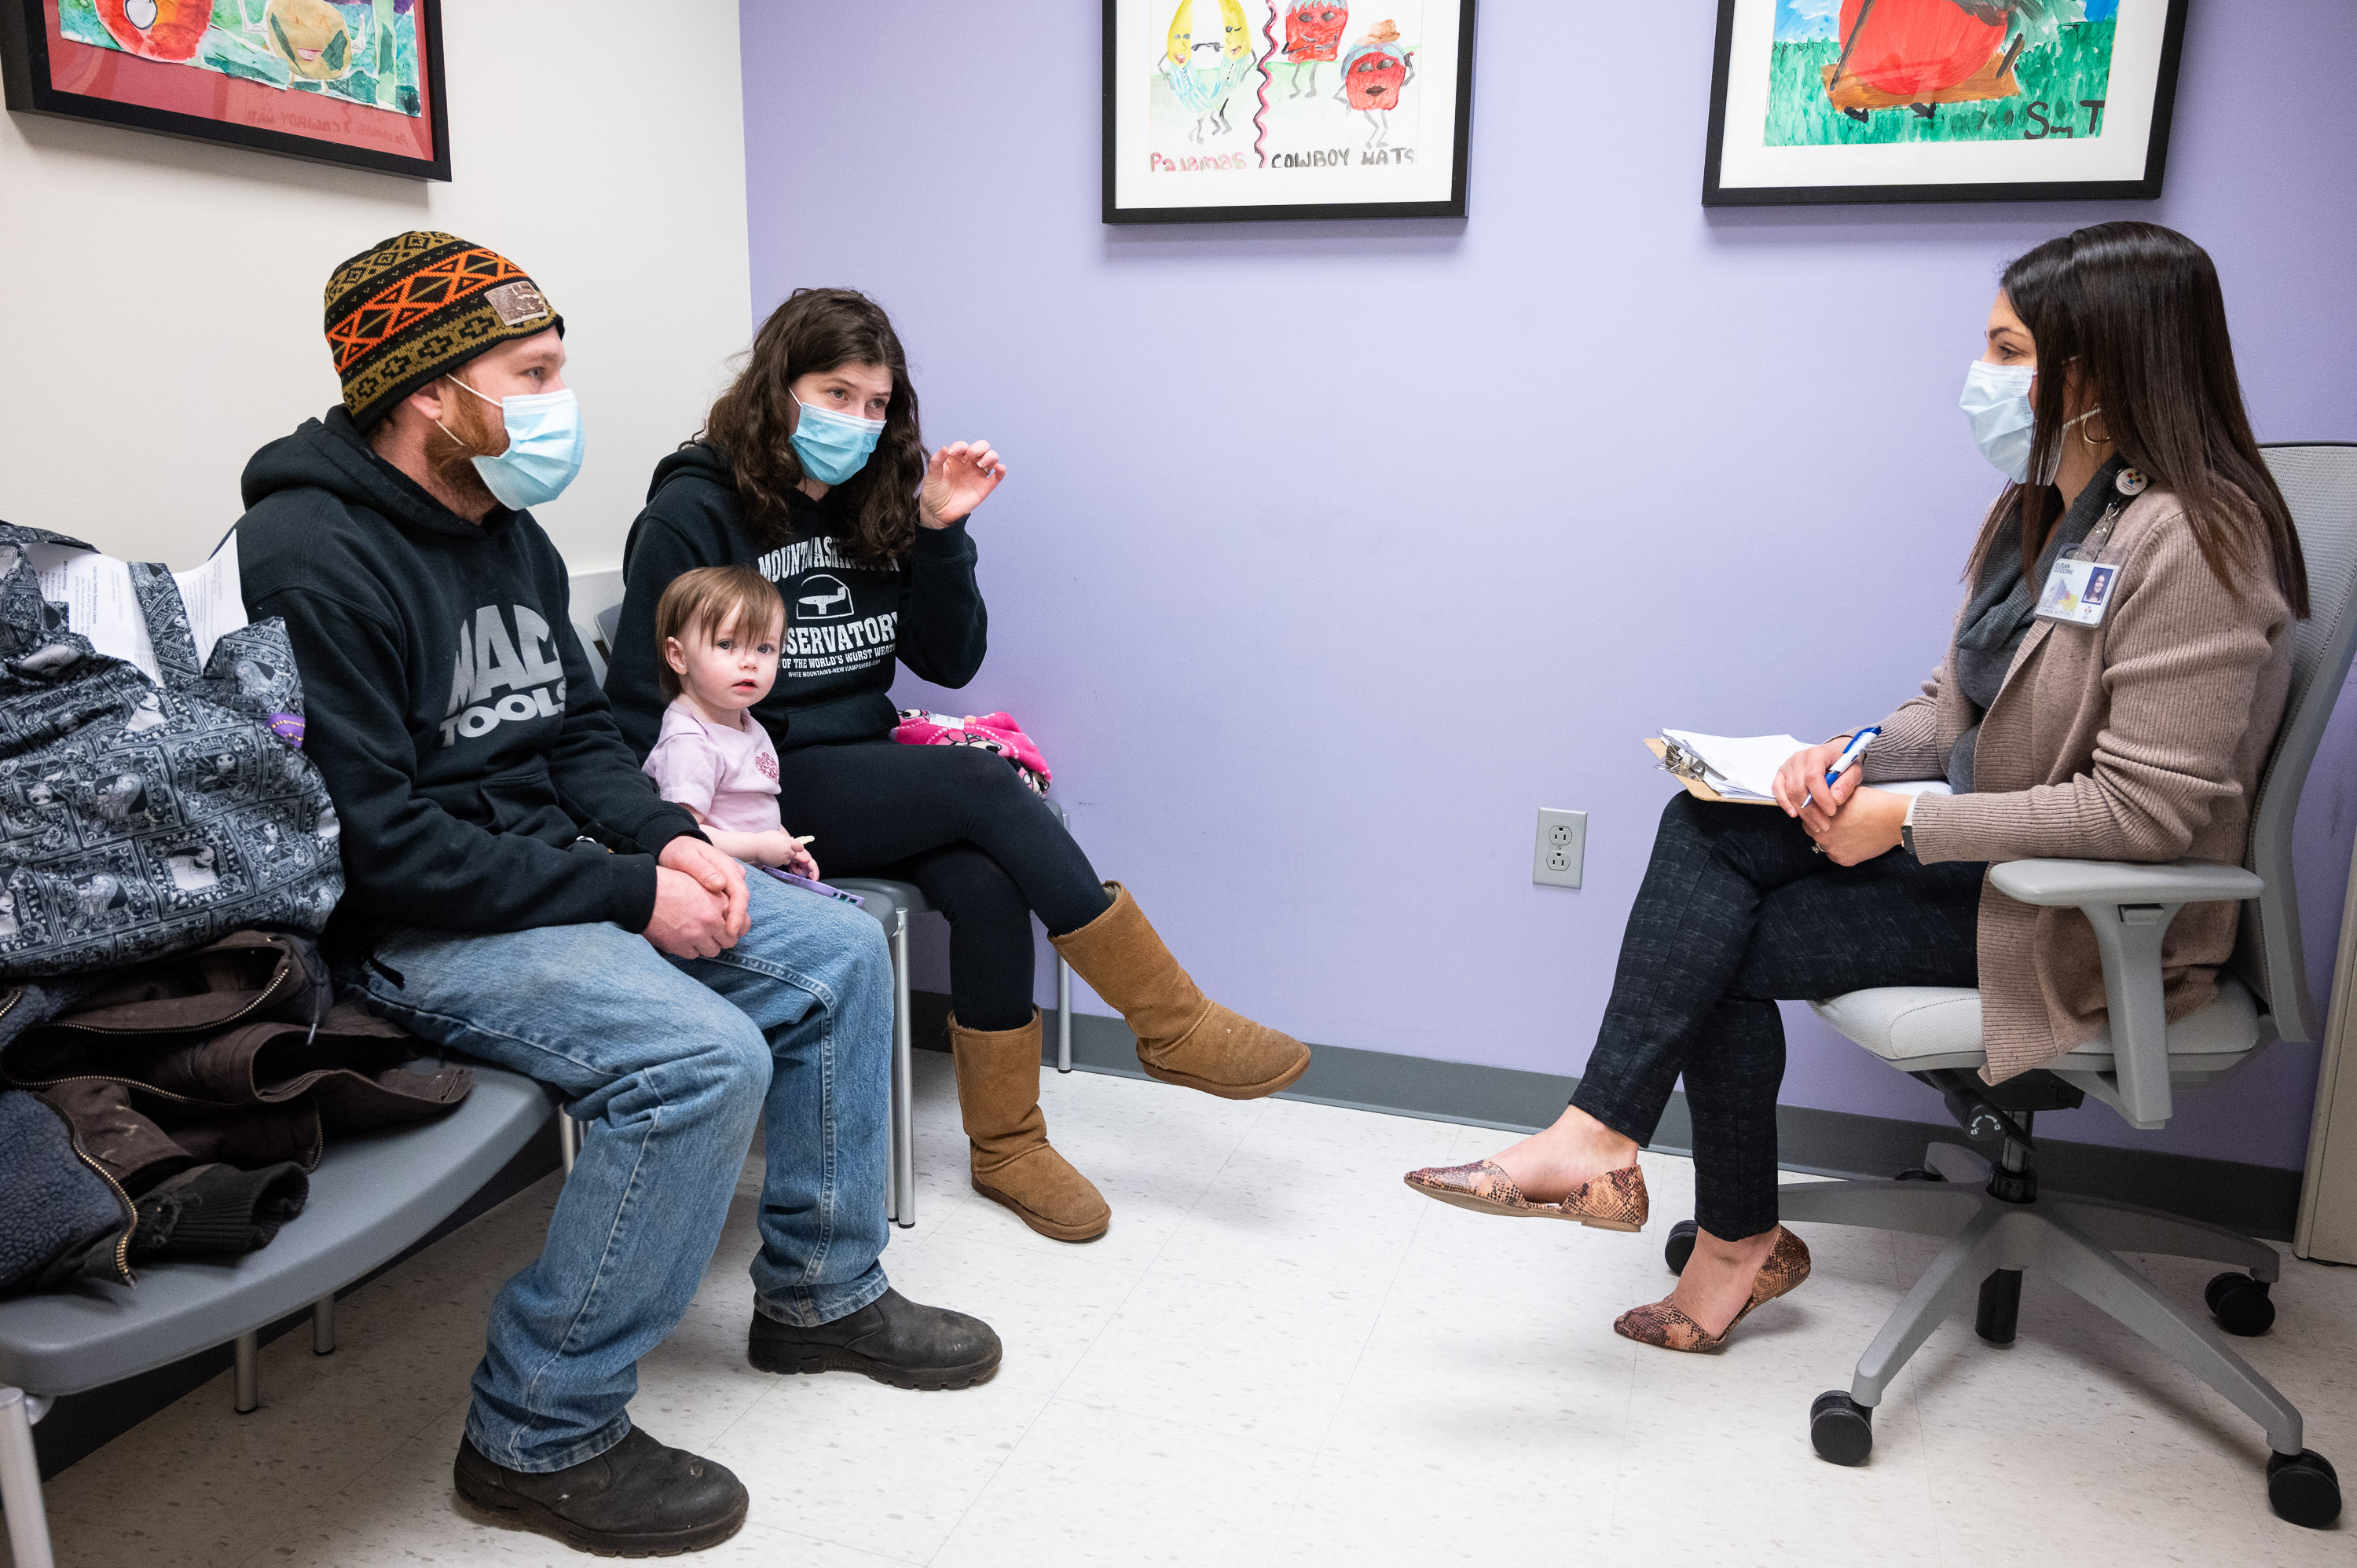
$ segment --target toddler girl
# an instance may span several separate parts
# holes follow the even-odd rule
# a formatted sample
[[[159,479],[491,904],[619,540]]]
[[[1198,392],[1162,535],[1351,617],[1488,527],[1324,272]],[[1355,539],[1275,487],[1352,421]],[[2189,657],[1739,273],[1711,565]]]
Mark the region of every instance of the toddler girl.
[[[818,867],[804,847],[780,825],[778,758],[767,733],[748,711],[770,693],[777,674],[784,606],[777,588],[748,565],[691,569],[670,583],[657,607],[656,633],[662,663],[657,674],[671,700],[662,716],[659,737],[643,766],[663,799],[688,808],[716,848],[741,860],[817,878]]]

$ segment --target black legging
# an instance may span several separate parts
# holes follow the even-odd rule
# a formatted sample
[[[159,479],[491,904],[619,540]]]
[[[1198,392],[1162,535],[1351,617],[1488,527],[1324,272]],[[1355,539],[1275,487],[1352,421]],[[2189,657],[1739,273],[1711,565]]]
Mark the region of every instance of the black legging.
[[[1036,909],[1051,935],[1062,935],[1086,925],[1111,906],[1103,884],[1080,847],[1004,757],[973,747],[878,742],[810,746],[780,755],[780,805],[789,831],[817,835],[811,850],[826,875],[883,875],[914,882],[952,923],[951,977],[953,1011],[961,1026],[986,1031],[1020,1027],[1031,1019],[1034,965],[1030,912]]]
[[[1599,1038],[1571,1103],[1640,1144],[1649,1142],[1682,1073],[1694,1124],[1697,1223],[1716,1237],[1734,1240],[1765,1232],[1778,1222],[1776,1105],[1786,1055],[1777,999],[1819,999],[1877,985],[1969,986],[1976,983],[1976,925],[1984,867],[1980,863],[1921,864],[1902,848],[1848,869],[1814,852],[1803,824],[1771,806],[1707,803],[1681,792],[1665,808],[1646,875],[1631,913]]]

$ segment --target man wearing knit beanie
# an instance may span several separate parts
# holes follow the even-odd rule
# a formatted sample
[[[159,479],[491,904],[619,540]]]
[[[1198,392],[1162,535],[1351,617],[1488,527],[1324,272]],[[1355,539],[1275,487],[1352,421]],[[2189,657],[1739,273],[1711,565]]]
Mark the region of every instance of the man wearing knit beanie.
[[[753,1273],[764,1368],[855,1370],[905,1388],[965,1388],[996,1370],[1001,1346],[979,1319],[907,1301],[882,1273],[891,988],[879,928],[860,911],[745,871],[704,839],[692,814],[660,800],[619,735],[572,627],[565,564],[528,509],[560,493],[585,451],[579,409],[565,381],[564,322],[534,280],[500,253],[441,232],[414,231],[387,239],[337,268],[327,287],[327,334],[343,403],[259,451],[246,468],[237,547],[249,614],[284,617],[305,680],[307,748],[338,806],[348,889],[326,936],[330,960],[372,1007],[425,1038],[544,1080],[563,1095],[585,1134],[539,1258],[498,1294],[455,1471],[458,1494],[476,1509],[602,1555],[664,1555],[724,1541],[742,1525],[748,1493],[725,1467],[661,1444],[629,1420],[637,1359],[671,1333],[711,1259],[756,1122],[767,1121],[767,1165]]]

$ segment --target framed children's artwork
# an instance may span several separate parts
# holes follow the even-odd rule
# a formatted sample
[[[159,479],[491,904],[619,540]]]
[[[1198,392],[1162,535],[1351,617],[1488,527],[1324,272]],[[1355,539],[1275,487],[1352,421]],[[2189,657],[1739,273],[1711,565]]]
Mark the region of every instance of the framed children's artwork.
[[[1704,206],[2158,198],[2161,188],[2187,0],[1720,0],[1703,196]]]
[[[1475,0],[1103,0],[1103,219],[1107,223],[1298,219],[1465,216]]]
[[[0,0],[0,72],[9,110],[96,121],[380,171],[441,180],[450,179],[439,0]]]

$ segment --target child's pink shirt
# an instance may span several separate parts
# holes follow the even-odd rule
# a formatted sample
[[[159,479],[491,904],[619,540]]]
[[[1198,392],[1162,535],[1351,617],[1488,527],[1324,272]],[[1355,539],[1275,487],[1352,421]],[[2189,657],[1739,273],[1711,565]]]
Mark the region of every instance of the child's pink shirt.
[[[760,832],[781,828],[778,757],[764,728],[748,713],[741,714],[742,728],[726,728],[705,722],[682,698],[674,699],[665,709],[658,740],[643,766],[663,800],[691,807],[712,826],[728,832]]]

